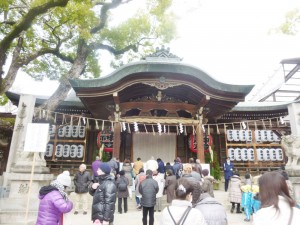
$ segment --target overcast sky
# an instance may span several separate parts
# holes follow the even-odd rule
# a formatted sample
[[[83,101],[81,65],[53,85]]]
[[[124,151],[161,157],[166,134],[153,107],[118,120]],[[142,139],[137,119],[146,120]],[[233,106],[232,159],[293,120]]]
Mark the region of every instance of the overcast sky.
[[[293,9],[300,7],[300,2],[295,0],[207,0],[203,1],[193,0],[176,1],[179,6],[178,9],[184,9],[190,1],[194,3],[195,8],[184,15],[178,26],[180,32],[181,38],[175,41],[171,44],[171,50],[179,56],[184,58],[184,62],[190,63],[204,70],[209,74],[222,82],[240,84],[253,84],[272,74],[274,70],[279,67],[279,63],[283,58],[300,57],[300,34],[296,37],[292,37],[280,34],[274,31],[278,27],[284,22],[286,12]]]
[[[275,70],[279,68],[279,63],[282,59],[287,58],[300,57],[300,34],[292,37],[274,32],[274,30],[284,22],[285,15],[288,11],[296,8],[300,8],[299,0],[175,0],[174,9],[176,13],[180,18],[178,24],[179,38],[165,47],[170,47],[172,53],[182,58],[184,63],[190,64],[203,70],[216,79],[222,82],[233,84],[254,84],[261,82],[269,76],[273,74]],[[14,90],[20,90],[24,93],[32,92],[32,85],[35,85],[35,93],[47,95],[55,90],[56,84],[48,84],[34,83],[26,79],[24,84],[24,80],[19,77],[14,86]],[[107,65],[103,65],[104,75],[109,74],[112,70],[107,67]],[[120,12],[127,12],[133,10],[123,10],[117,13],[119,19],[120,17]]]

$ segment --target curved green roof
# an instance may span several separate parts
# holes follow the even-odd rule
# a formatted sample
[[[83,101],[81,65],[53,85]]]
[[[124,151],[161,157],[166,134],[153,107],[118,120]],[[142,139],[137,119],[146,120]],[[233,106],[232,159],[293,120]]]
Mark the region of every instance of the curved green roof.
[[[185,64],[180,62],[168,61],[153,61],[141,60],[141,61],[130,63],[121,67],[113,72],[107,76],[101,78],[88,80],[76,79],[70,80],[72,87],[76,90],[83,88],[104,88],[112,85],[124,79],[129,78],[134,74],[140,74],[139,79],[142,79],[144,75],[151,73],[158,73],[158,75],[163,76],[163,74],[173,74],[184,75],[181,80],[185,80],[189,78],[195,78],[204,83],[211,88],[218,91],[227,92],[237,92],[243,94],[248,94],[255,85],[235,85],[223,83],[216,80],[206,73],[200,69],[191,65]],[[170,77],[173,75],[169,75],[169,79]]]

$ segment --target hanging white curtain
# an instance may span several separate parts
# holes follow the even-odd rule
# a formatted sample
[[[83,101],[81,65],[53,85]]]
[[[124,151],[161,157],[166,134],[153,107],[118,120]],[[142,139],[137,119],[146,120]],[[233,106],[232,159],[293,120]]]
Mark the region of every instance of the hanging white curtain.
[[[157,132],[155,136],[151,133],[133,133],[133,158],[134,162],[139,156],[141,158],[143,162],[145,162],[151,158],[153,156],[155,159],[160,158],[166,163],[166,162],[170,162],[172,164],[175,158],[176,152],[176,135],[175,133],[163,134],[159,135]]]

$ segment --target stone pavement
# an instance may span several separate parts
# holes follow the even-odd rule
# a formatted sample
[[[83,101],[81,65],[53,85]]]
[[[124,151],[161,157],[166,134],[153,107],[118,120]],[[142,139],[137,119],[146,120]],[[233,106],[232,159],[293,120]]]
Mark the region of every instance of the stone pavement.
[[[223,204],[226,208],[228,221],[228,225],[249,225],[253,223],[244,221],[245,215],[243,214],[230,213],[230,209],[231,205],[228,201],[228,193],[221,190],[217,190],[219,191],[214,191],[216,199]],[[126,225],[128,224],[133,225],[142,225],[142,211],[138,211],[132,208],[134,207],[129,207],[128,213],[119,214],[116,210],[115,215],[114,225]],[[64,225],[85,225],[92,224],[91,219],[91,212],[89,211],[87,215],[83,215],[82,212],[76,215],[72,212],[65,215],[65,220]],[[154,225],[159,225],[161,213],[156,211],[155,216],[155,221]],[[128,199],[129,205],[135,205],[134,197],[132,200]]]

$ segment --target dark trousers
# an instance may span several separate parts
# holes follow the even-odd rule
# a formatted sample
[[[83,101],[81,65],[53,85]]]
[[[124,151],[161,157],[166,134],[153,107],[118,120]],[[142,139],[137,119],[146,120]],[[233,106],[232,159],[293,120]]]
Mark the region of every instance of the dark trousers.
[[[237,209],[236,212],[240,212],[240,203],[237,203],[231,202],[232,205],[231,212],[233,212],[235,208],[235,203],[237,205]]]
[[[225,179],[225,192],[227,192],[229,184],[230,178],[229,179]]]
[[[127,200],[127,198],[118,198],[118,212],[121,213],[122,213],[122,199],[124,199],[124,212],[126,213],[128,209]]]
[[[154,206],[152,207],[144,207],[143,205],[143,215],[142,222],[143,220],[143,225],[147,225],[147,221],[148,213],[149,211],[149,225],[154,225]]]

